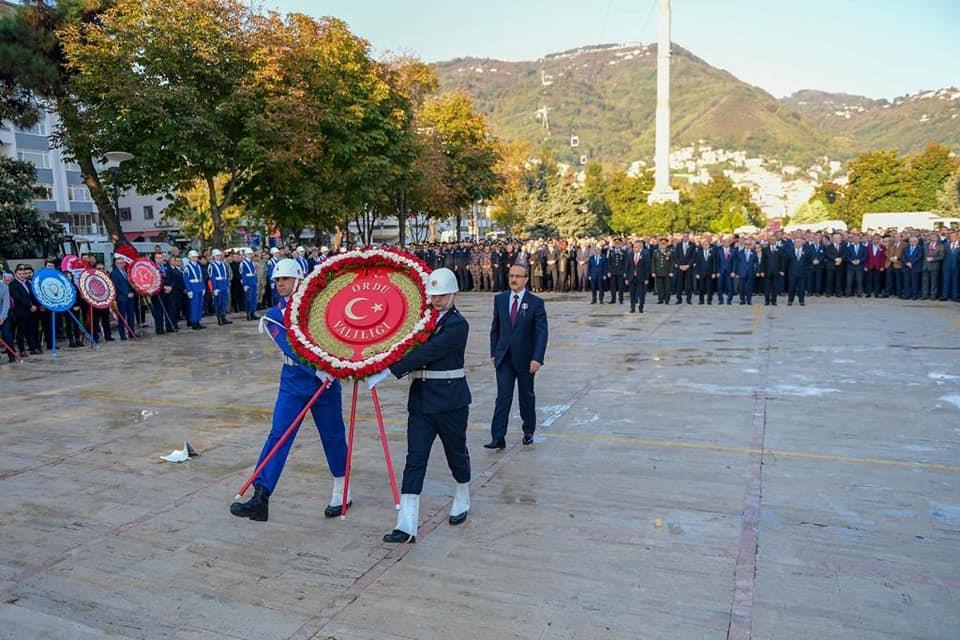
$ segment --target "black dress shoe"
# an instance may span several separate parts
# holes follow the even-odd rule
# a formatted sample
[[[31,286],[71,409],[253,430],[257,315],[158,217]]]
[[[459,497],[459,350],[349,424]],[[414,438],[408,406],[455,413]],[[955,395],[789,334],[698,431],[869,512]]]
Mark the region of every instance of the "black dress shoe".
[[[328,505],[325,509],[324,513],[325,517],[330,518],[337,517],[342,515],[342,506],[340,505],[336,506]],[[348,501],[347,505],[349,509],[352,505],[352,501]]]
[[[223,317],[222,322],[223,325],[228,325],[233,324],[233,322],[225,317]]]
[[[522,441],[523,446],[524,445],[529,445],[533,443],[534,439],[532,434],[524,434]]]
[[[405,532],[397,529],[395,529],[390,533],[383,535],[383,542],[392,543],[416,543],[416,538]]]
[[[505,444],[505,439],[502,438],[498,440],[492,441],[483,445],[484,448],[491,449],[500,450],[505,449],[506,445]]]
[[[450,515],[448,521],[450,525],[455,526],[459,525],[466,521],[468,513],[468,510],[458,515]]]

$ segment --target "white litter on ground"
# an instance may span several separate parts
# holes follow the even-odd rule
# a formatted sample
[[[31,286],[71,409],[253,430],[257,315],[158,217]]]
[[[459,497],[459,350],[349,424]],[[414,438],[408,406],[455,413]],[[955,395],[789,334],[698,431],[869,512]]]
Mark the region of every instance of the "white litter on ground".
[[[948,395],[946,396],[941,396],[939,399],[954,405],[960,410],[960,395]]]
[[[199,456],[199,453],[195,451],[188,441],[184,441],[183,449],[179,450],[174,450],[166,456],[161,456],[162,460],[173,463],[180,463],[188,461],[192,457]]]

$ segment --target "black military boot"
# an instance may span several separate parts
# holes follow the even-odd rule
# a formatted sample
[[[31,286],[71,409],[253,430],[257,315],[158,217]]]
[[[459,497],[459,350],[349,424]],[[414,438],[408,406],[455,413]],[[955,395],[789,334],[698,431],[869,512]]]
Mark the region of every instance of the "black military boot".
[[[257,486],[252,498],[246,502],[236,502],[230,505],[230,513],[239,517],[245,517],[255,521],[268,521],[268,501],[270,492],[261,486]]]
[[[229,325],[234,323],[225,316],[227,315],[225,315],[221,316],[222,325]]]
[[[221,317],[222,316],[216,315],[218,327],[219,325],[220,327],[223,323]]]

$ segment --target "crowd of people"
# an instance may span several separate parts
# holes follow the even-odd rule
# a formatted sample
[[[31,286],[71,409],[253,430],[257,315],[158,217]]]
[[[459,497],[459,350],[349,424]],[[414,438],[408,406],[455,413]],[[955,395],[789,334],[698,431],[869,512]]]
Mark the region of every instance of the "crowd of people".
[[[926,231],[908,230],[834,232],[778,231],[739,235],[677,233],[661,237],[621,237],[550,239],[509,242],[456,243],[415,245],[410,249],[433,268],[444,266],[456,272],[462,290],[504,291],[508,267],[517,263],[529,269],[531,291],[589,292],[591,303],[629,303],[632,311],[643,312],[647,292],[654,293],[658,304],[685,303],[718,304],[752,304],[754,296],[773,306],[785,294],[788,304],[805,304],[806,296],[920,299],[960,302],[960,233],[955,230]]]
[[[406,247],[433,269],[446,267],[455,273],[460,291],[506,291],[509,267],[516,264],[528,269],[530,291],[589,293],[591,304],[629,304],[631,312],[643,313],[648,292],[658,304],[734,304],[752,305],[755,297],[766,305],[776,305],[781,298],[804,305],[807,296],[918,299],[960,302],[960,233],[956,230],[925,231],[907,230],[833,232],[777,231],[738,235],[678,233],[660,237],[601,237],[414,244]],[[261,250],[245,249],[182,252],[175,247],[169,255],[158,247],[150,257],[163,276],[163,286],[154,296],[139,296],[125,277],[128,258],[117,253],[110,269],[91,254],[82,256],[87,265],[109,275],[118,293],[114,309],[94,309],[78,294],[74,312],[94,340],[114,341],[113,320],[120,340],[152,323],[156,335],[178,332],[183,324],[195,330],[204,329],[203,318],[215,318],[218,325],[232,324],[228,312],[243,313],[248,320],[257,320],[257,311],[275,305],[279,298],[270,276],[278,261],[289,256],[307,273],[331,253],[327,247],[288,246]],[[77,324],[63,314],[52,317],[32,295],[32,266],[21,264],[4,268],[0,292],[0,336],[8,347],[8,360],[41,353],[56,340],[70,348],[83,347],[86,339]],[[56,267],[58,261],[50,259],[45,266]]]

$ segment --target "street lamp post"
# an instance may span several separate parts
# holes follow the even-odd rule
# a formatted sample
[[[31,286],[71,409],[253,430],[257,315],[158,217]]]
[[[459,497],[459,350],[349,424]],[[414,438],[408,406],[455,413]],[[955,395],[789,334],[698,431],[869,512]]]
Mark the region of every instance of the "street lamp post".
[[[122,163],[133,159],[135,156],[127,152],[119,151],[106,152],[107,167],[112,176],[112,190],[114,210],[117,218],[117,223],[121,236],[123,236],[122,223],[119,207],[119,184],[122,173]]]

